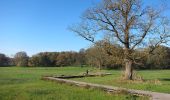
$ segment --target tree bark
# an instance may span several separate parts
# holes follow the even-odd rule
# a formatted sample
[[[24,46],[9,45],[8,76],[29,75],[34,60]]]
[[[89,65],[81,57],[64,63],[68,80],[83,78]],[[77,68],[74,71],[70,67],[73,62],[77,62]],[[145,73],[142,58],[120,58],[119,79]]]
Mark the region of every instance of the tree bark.
[[[133,72],[132,63],[134,63],[130,60],[126,59],[125,64],[125,78],[124,76],[125,80],[133,80]]]
[[[127,80],[133,80],[133,62],[130,58],[131,52],[128,47],[127,49],[126,47],[125,52],[125,59],[124,57],[125,61],[124,59],[125,63],[125,71],[124,76],[125,74],[124,79]]]
[[[99,70],[103,69],[101,68],[101,64],[99,64]]]

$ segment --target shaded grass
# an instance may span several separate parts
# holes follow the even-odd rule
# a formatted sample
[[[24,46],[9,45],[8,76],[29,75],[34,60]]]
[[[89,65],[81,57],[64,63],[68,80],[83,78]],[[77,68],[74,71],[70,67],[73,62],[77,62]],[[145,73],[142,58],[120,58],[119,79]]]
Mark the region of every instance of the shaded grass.
[[[86,89],[73,86],[69,86],[64,84],[60,84],[58,83],[40,80],[42,76],[47,75],[62,75],[60,74],[69,75],[73,75],[77,73],[82,73],[86,71],[88,69],[93,70],[93,68],[84,68],[76,67],[46,68],[36,68],[16,67],[1,67],[0,70],[0,100],[130,100],[145,100],[148,98],[146,97],[141,97],[133,96],[129,94],[115,94],[111,95],[99,90],[90,89]]]

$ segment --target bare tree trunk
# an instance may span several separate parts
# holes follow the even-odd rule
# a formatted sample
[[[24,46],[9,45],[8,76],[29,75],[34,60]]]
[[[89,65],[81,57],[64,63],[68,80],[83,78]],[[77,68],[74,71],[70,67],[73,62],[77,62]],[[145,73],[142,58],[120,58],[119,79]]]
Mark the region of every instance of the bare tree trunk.
[[[103,69],[101,67],[101,63],[99,62],[98,66],[99,70]]]
[[[125,61],[124,59],[125,63],[125,71],[124,76],[125,74],[124,79],[127,80],[132,80],[133,78],[133,67],[132,69],[133,65],[133,61],[130,59],[129,55],[130,57],[131,52],[128,47],[127,49],[126,47],[125,52]]]
[[[132,80],[133,78],[133,72],[132,63],[134,63],[130,60],[126,59],[125,66],[125,78],[124,76],[125,80]]]

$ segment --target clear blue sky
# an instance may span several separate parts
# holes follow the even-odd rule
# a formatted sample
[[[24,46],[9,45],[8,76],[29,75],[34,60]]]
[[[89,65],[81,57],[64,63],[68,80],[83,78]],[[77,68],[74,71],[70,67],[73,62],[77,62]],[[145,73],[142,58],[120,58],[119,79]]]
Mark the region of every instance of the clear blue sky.
[[[88,8],[100,0],[0,0],[0,53],[4,53],[9,56],[14,55],[16,52],[21,51],[26,51],[28,55],[36,54],[36,53],[44,51],[71,51],[69,50],[77,51],[82,48],[87,48],[90,44],[91,43],[85,40],[84,40],[68,30],[67,29],[68,26],[79,21],[80,19],[81,14]],[[149,0],[151,4],[152,2],[150,1],[156,1],[154,0]]]

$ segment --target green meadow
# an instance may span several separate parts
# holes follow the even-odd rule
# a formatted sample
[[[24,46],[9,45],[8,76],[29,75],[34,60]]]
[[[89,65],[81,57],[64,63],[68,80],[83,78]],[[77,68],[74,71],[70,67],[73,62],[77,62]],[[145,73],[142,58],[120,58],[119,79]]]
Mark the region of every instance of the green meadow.
[[[91,72],[96,72],[100,71],[94,68],[86,67],[80,68],[82,67],[33,67],[0,67],[0,100],[145,100],[149,98],[145,97],[139,97],[128,94],[109,94],[105,92],[99,90],[89,89],[82,88],[74,86],[70,86],[65,84],[61,84],[54,82],[41,80],[42,76],[51,75],[75,75],[84,73],[87,69]],[[142,76],[146,81],[142,82],[138,81],[130,82],[124,81],[120,81],[121,71],[117,70],[100,70],[103,72],[108,72],[114,74],[112,75],[106,76],[92,77],[73,79],[74,80],[83,81],[93,83],[103,84],[115,86],[119,87],[123,87],[127,88],[144,90],[160,92],[166,93],[170,93],[170,70],[156,70],[148,71],[150,70],[141,71],[137,71],[138,74]]]
[[[109,72],[113,74],[113,75],[106,76],[102,77],[90,77],[74,79],[74,80],[87,82],[100,84],[111,85],[111,86],[127,88],[132,89],[143,90],[157,92],[166,93],[170,93],[170,70],[150,70],[136,71],[137,75],[138,76],[142,77],[143,81],[126,81],[121,79],[123,78],[119,77],[122,75],[122,71],[108,70],[110,71],[104,70],[107,72]]]

